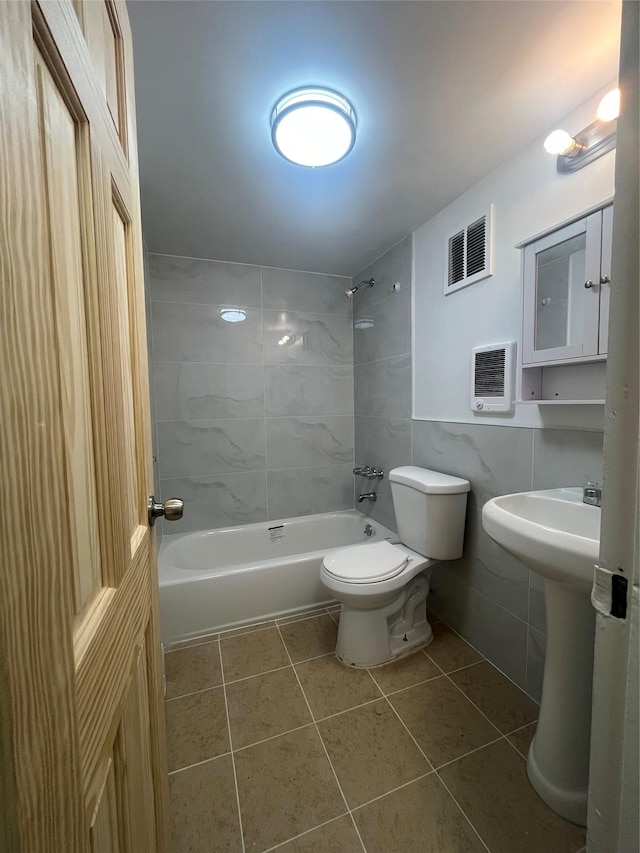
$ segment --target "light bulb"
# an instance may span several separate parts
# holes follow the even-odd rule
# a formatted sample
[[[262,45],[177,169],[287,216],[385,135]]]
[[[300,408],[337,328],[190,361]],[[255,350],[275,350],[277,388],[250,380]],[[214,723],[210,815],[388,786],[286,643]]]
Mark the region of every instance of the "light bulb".
[[[597,111],[597,118],[603,122],[608,122],[617,118],[620,113],[620,90],[616,88],[605,95],[600,102]]]
[[[545,139],[544,146],[547,153],[554,155],[567,155],[575,149],[577,145],[576,141],[570,134],[563,130],[555,130]]]

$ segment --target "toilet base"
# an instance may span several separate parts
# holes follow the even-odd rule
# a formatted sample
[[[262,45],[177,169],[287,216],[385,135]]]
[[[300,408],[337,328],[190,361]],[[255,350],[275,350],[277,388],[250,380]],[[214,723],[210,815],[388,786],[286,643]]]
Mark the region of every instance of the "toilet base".
[[[343,603],[341,613],[335,655],[345,665],[362,668],[375,667],[389,662],[429,644],[432,638],[432,630],[426,618],[426,600],[429,589],[428,570],[414,578],[390,603],[378,609],[360,609]]]

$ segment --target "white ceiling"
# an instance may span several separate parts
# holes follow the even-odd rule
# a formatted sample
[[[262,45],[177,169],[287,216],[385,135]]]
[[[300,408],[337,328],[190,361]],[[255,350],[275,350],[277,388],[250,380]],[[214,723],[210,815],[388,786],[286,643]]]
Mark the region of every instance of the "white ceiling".
[[[558,121],[617,75],[620,10],[618,2],[544,2],[540,0],[377,2],[306,2],[212,2],[128,0],[133,31],[144,232],[149,251],[351,275],[431,217],[523,145],[545,135]],[[358,117],[357,145],[345,161],[314,171],[290,164],[277,154],[271,144],[269,118],[276,99],[295,87],[315,84],[337,89],[352,101]]]

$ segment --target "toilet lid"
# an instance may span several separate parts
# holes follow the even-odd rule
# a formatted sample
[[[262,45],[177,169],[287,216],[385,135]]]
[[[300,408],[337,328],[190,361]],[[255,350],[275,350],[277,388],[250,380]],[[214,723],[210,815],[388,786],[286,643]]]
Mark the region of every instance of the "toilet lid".
[[[324,558],[324,566],[326,571],[335,578],[351,583],[358,583],[379,582],[393,577],[402,572],[409,562],[410,558],[407,554],[387,541],[354,546],[331,552]]]

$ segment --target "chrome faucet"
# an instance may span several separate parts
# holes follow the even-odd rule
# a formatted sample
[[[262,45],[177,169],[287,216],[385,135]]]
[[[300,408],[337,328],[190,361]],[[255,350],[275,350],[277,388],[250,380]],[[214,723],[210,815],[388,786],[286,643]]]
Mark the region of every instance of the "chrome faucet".
[[[588,481],[586,487],[583,488],[583,503],[594,506],[601,507],[602,491],[600,484],[595,481]]]
[[[359,504],[366,500],[367,501],[376,502],[377,496],[375,492],[370,492],[368,493],[363,493],[358,496],[357,501]]]
[[[353,469],[353,474],[356,476],[360,476],[366,479],[376,479],[381,480],[384,476],[384,472],[376,468],[372,468],[369,466],[361,466]]]

